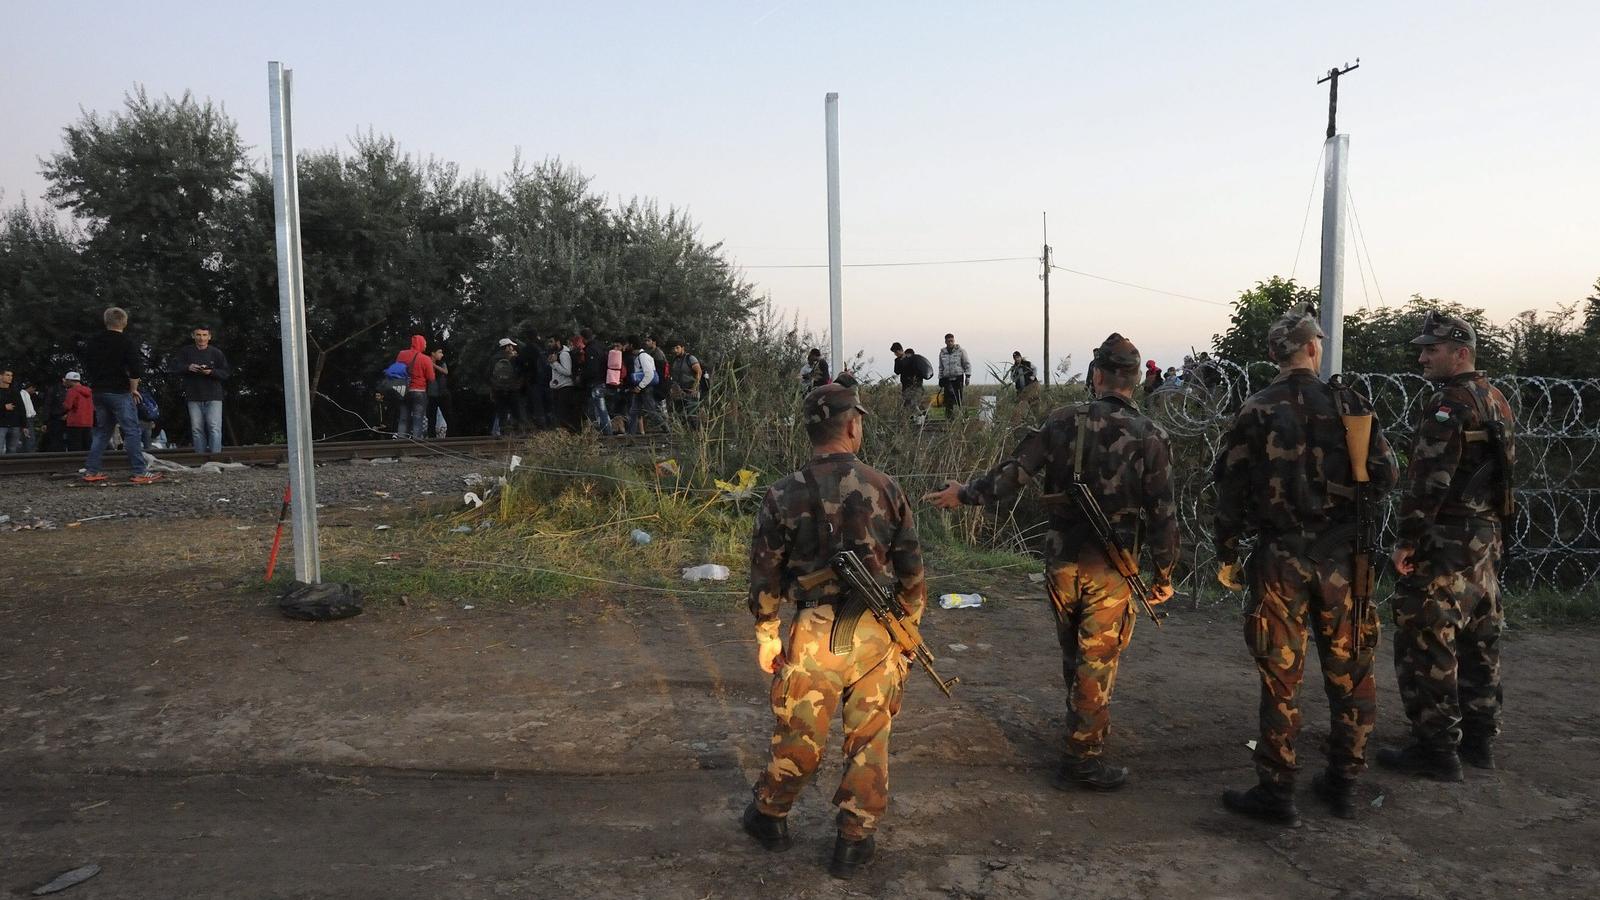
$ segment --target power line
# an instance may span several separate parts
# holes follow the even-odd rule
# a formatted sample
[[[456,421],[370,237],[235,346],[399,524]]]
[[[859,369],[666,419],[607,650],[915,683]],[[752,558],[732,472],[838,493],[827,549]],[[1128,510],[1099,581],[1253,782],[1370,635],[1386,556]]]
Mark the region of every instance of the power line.
[[[1309,215],[1316,192],[1317,183],[1324,160],[1324,153],[1319,149],[1303,218],[1302,226],[1293,263],[1291,267],[1291,281],[1297,274],[1298,261],[1302,252],[1304,238],[1309,221]]]
[[[1021,261],[1036,261],[1035,257],[1007,257],[914,261],[903,261],[842,264],[843,268],[867,268],[924,266],[974,264]],[[827,263],[815,264],[779,264],[745,265],[723,262],[723,266],[747,269],[824,269],[828,267]]]
[[[1364,308],[1369,312],[1371,311],[1370,297],[1367,291],[1366,269],[1362,262],[1362,255],[1358,247],[1353,246],[1353,255],[1356,261],[1358,269],[1358,274],[1363,291]]]
[[[1133,283],[1057,265],[1052,263],[1051,268],[1094,279],[1124,286],[1180,298],[1215,306],[1227,307],[1231,304],[1208,299]]]
[[[1372,275],[1373,285],[1380,298],[1380,305],[1387,306],[1376,272],[1360,221],[1353,199],[1353,195],[1350,190],[1347,181],[1346,188],[1346,193],[1352,214],[1356,232],[1363,252],[1366,256],[1367,266]]]

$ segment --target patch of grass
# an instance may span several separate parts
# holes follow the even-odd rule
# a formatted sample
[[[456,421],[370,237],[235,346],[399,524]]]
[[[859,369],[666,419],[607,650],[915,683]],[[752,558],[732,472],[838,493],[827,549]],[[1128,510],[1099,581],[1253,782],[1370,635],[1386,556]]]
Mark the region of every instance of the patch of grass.
[[[1502,597],[1507,618],[1516,624],[1545,626],[1600,623],[1600,586],[1592,586],[1582,591],[1562,590],[1547,588],[1536,588],[1504,591]]]

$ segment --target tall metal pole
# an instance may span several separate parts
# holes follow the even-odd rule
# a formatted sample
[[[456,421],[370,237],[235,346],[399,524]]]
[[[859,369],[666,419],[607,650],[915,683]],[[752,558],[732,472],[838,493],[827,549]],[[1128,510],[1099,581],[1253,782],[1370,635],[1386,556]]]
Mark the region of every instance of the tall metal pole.
[[[1043,237],[1042,261],[1043,273],[1042,277],[1043,283],[1043,375],[1042,379],[1044,388],[1049,388],[1052,364],[1050,354],[1050,291],[1051,249],[1048,243],[1047,213],[1042,213]]]
[[[310,392],[296,165],[292,132],[292,72],[277,61],[268,62],[271,147],[276,234],[276,249],[288,457],[292,507],[292,529],[296,581],[313,584],[321,582],[310,413]]]
[[[1343,328],[1343,286],[1345,219],[1345,176],[1349,143],[1349,135],[1339,134],[1326,140],[1325,146],[1324,205],[1322,224],[1322,247],[1320,279],[1320,317],[1325,343],[1320,375],[1325,379],[1342,370]]]
[[[838,93],[830,92],[825,97],[827,188],[830,322],[832,370],[836,375],[844,365],[844,349],[842,331],[840,201],[838,137]]]
[[[1337,133],[1337,90],[1339,77],[1359,67],[1359,57],[1355,64],[1332,68],[1318,83],[1329,82],[1329,115],[1325,141],[1324,194],[1320,280],[1320,324],[1326,337],[1320,375],[1324,379],[1342,371],[1343,329],[1343,285],[1346,187],[1345,183],[1349,143],[1349,135]]]

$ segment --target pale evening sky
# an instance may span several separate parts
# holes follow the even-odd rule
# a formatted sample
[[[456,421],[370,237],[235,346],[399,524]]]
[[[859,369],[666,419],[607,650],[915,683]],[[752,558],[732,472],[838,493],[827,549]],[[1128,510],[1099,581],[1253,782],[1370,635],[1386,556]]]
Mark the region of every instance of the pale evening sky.
[[[1258,279],[1291,272],[1326,119],[1326,87],[1313,84],[1330,66],[1361,58],[1361,68],[1341,82],[1340,130],[1351,135],[1350,188],[1372,258],[1365,293],[1353,246],[1347,249],[1346,307],[1425,294],[1485,307],[1494,319],[1583,299],[1600,273],[1600,128],[1591,67],[1600,3],[1557,3],[833,3],[351,3],[23,2],[6,3],[0,87],[0,189],[7,204],[42,195],[38,158],[60,147],[60,129],[85,109],[112,111],[136,82],[158,95],[190,91],[223,103],[258,157],[267,151],[266,60],[278,58],[296,70],[295,133],[301,149],[342,145],[358,129],[394,134],[406,149],[497,176],[519,147],[526,158],[559,156],[579,166],[611,197],[646,195],[686,208],[776,303],[819,330],[827,325],[827,270],[753,267],[826,262],[823,94],[841,93],[843,258],[849,263],[1038,256],[1040,211],[1048,211],[1057,264],[1224,303]],[[1018,349],[1040,362],[1040,286],[1036,261],[844,271],[846,351],[865,349],[883,372],[892,339],[930,351],[952,330],[981,369]],[[1073,352],[1075,370],[1105,333],[1120,329],[1166,366],[1226,326],[1226,308],[1056,272],[1052,280],[1052,355]],[[1295,275],[1316,283],[1318,210],[1314,208]]]

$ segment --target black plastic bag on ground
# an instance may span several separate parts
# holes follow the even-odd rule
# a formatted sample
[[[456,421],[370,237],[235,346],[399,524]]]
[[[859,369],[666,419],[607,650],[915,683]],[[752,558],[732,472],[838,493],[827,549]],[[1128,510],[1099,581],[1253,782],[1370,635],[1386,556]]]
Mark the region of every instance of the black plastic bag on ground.
[[[363,612],[364,607],[361,593],[345,583],[331,583],[309,584],[294,582],[279,600],[280,611],[288,618],[307,621],[331,621],[353,617]]]

